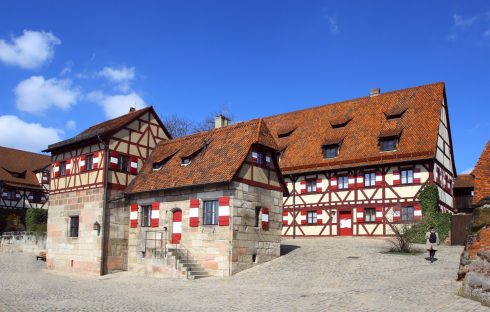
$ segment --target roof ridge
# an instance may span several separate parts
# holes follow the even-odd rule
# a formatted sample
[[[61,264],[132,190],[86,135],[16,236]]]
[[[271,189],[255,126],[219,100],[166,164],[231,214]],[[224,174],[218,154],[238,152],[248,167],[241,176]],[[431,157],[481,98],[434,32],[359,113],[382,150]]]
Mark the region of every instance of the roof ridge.
[[[92,125],[88,127],[77,135],[75,136],[77,136],[83,133],[89,129],[105,123],[119,119],[125,117],[127,117],[127,115],[132,114],[137,115],[135,114],[140,113],[144,110],[147,110],[153,107],[154,106],[150,105],[134,111],[133,112],[129,112],[125,114],[115,117],[111,119],[108,119]]]
[[[289,114],[293,113],[297,113],[321,108],[326,106],[330,106],[344,104],[348,102],[353,102],[360,101],[367,98],[372,97],[369,95],[365,96],[336,102],[323,104],[315,106],[287,112],[268,116],[264,118],[271,118]],[[441,84],[445,85],[445,81],[441,81],[437,82],[431,83],[400,89],[394,90],[382,93],[381,93],[375,97],[381,97],[386,95],[400,92],[404,92],[417,89],[436,85]]]
[[[0,146],[0,148],[2,148],[16,151],[26,153],[32,154],[37,156],[41,156],[50,158],[50,156],[49,155],[33,152],[19,149],[15,148],[8,147],[4,146]]]

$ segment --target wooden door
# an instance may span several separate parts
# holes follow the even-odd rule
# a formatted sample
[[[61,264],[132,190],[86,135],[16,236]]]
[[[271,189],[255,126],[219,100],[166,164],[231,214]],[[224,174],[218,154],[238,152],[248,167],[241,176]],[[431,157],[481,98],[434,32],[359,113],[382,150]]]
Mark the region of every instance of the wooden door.
[[[339,228],[340,228],[339,233],[340,236],[352,236],[352,211],[339,211],[339,223],[340,221]]]
[[[182,210],[178,210],[173,212],[172,223],[172,236],[171,243],[173,244],[177,244],[180,242],[182,234]]]

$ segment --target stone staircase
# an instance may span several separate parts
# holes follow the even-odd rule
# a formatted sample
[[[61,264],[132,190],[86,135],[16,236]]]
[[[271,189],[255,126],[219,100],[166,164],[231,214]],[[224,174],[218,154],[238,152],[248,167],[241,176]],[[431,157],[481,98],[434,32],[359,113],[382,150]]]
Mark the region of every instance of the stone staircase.
[[[177,247],[167,248],[168,255],[167,253],[168,264],[172,263],[176,267],[174,268],[181,272],[181,276],[185,276],[186,278],[191,280],[203,278],[210,276],[201,265],[191,257],[186,249]]]

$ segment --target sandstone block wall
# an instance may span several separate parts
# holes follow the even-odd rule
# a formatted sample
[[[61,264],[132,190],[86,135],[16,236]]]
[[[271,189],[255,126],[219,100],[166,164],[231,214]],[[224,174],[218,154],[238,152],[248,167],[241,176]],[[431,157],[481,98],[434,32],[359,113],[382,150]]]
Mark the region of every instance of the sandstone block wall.
[[[93,225],[95,221],[102,225],[103,197],[104,193],[102,188],[83,190],[50,195],[50,206],[48,212],[47,239],[47,266],[51,269],[80,272],[92,274],[100,274],[101,252],[101,237],[103,237],[93,230]],[[70,237],[69,232],[71,216],[79,216],[79,233],[78,237]]]

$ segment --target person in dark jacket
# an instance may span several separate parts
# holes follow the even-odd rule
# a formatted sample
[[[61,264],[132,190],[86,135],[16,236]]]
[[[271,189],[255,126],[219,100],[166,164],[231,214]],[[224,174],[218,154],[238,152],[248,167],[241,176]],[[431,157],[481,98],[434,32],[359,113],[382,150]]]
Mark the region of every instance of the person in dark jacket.
[[[426,245],[428,253],[429,251],[429,256],[428,260],[432,263],[434,262],[435,258],[435,254],[438,248],[439,242],[439,236],[434,227],[430,227],[429,231],[427,232],[425,236],[426,240]]]

